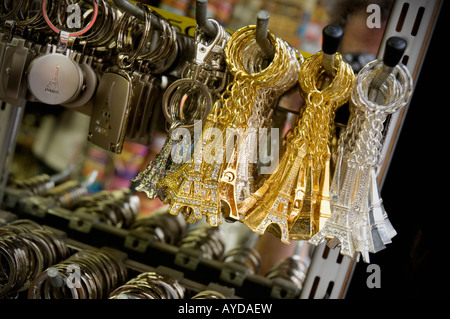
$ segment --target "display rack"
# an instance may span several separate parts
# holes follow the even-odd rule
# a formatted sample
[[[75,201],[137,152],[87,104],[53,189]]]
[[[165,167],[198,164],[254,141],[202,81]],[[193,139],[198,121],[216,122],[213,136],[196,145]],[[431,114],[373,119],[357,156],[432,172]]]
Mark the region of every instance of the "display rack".
[[[0,225],[8,223],[17,219],[28,219],[61,232],[68,245],[72,246],[79,250],[89,247],[99,248],[107,247],[126,254],[127,265],[131,265],[134,270],[163,267],[165,272],[171,271],[172,276],[181,280],[194,290],[198,292],[212,284],[229,298],[262,299],[288,299],[299,298],[300,290],[294,283],[282,278],[271,279],[251,273],[249,268],[239,263],[209,259],[202,256],[202,251],[188,247],[176,246],[155,240],[152,234],[137,230],[130,230],[114,227],[100,221],[98,217],[82,212],[75,212],[65,208],[57,207],[56,203],[14,188],[7,188],[5,199],[7,211],[0,211]]]
[[[272,280],[258,275],[248,274],[246,270],[236,264],[199,258],[198,252],[187,249],[183,249],[151,240],[146,234],[111,227],[87,215],[72,214],[63,208],[51,207],[33,210],[17,210],[15,206],[25,195],[7,188],[6,184],[18,131],[27,101],[23,100],[15,105],[3,102],[0,106],[0,201],[5,200],[9,203],[6,207],[17,212],[13,215],[3,212],[0,219],[11,220],[18,218],[29,218],[64,232],[71,246],[81,248],[85,245],[100,247],[107,246],[124,252],[129,260],[128,266],[137,270],[152,269],[163,267],[166,271],[170,271],[187,285],[196,289],[204,288],[211,284],[218,285],[227,296],[235,298],[271,298],[286,299],[299,298],[303,299],[344,298],[356,264],[354,260],[340,254],[338,248],[332,249],[323,244],[315,248],[301,292],[291,283],[282,279]],[[409,69],[414,81],[418,78],[443,0],[414,0],[410,1],[396,0],[393,5],[383,38],[382,44],[391,36],[399,36],[407,40],[407,48],[402,61]],[[390,118],[383,150],[384,163],[379,172],[379,185],[382,186],[408,109],[408,104],[403,110]],[[129,1],[123,0],[112,1],[121,9],[137,16],[141,15],[140,9]],[[198,20],[206,16],[206,11],[198,10]],[[383,56],[383,45],[378,53],[379,58]],[[205,5],[205,0],[196,2]],[[205,22],[205,29],[211,27]]]

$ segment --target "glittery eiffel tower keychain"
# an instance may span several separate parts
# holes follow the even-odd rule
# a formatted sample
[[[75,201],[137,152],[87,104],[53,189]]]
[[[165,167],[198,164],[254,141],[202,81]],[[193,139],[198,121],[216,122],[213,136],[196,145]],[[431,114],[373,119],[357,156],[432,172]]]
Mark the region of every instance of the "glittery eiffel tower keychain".
[[[223,197],[223,191],[219,197],[219,183],[224,182],[223,176],[228,177],[226,181],[230,186],[235,182],[236,170],[224,172],[227,167],[225,152],[227,145],[232,145],[233,134],[226,134],[226,128],[245,128],[258,95],[258,91],[263,87],[276,88],[287,83],[279,82],[281,73],[287,68],[284,44],[273,35],[269,34],[275,49],[274,59],[269,66],[258,72],[252,73],[246,70],[255,70],[255,65],[261,62],[251,52],[255,53],[257,46],[255,42],[255,26],[247,26],[234,33],[228,42],[225,50],[227,66],[234,80],[229,84],[219,100],[215,103],[202,129],[202,141],[195,146],[193,158],[180,169],[169,175],[158,183],[158,187],[164,188],[166,196],[163,202],[170,203],[169,213],[173,214],[184,213],[187,221],[194,224],[204,216],[209,224],[216,226],[222,222],[221,210]],[[234,196],[234,191],[230,193]]]
[[[181,78],[173,82],[165,91],[163,97],[163,109],[166,119],[170,125],[165,142],[160,152],[144,171],[140,172],[132,181],[140,183],[135,190],[145,192],[150,199],[154,199],[158,194],[157,183],[168,174],[181,167],[190,153],[189,145],[178,145],[182,142],[177,143],[178,149],[184,152],[176,154],[176,159],[172,158],[175,141],[174,137],[177,129],[190,130],[186,135],[191,136],[195,122],[204,120],[211,110],[212,106],[219,96],[219,92],[225,87],[228,80],[228,74],[225,63],[224,50],[230,34],[215,20],[208,19],[216,28],[216,34],[214,39],[208,39],[208,35],[198,25],[194,36],[195,54],[191,62],[187,63],[181,73]],[[192,138],[187,141],[191,144]]]
[[[246,224],[250,229],[259,234],[263,234],[266,230],[272,232],[284,242],[288,244],[290,239],[308,239],[317,231],[320,224],[329,214],[328,192],[330,169],[330,154],[329,145],[332,135],[332,125],[336,109],[345,103],[349,98],[354,76],[350,66],[343,61],[339,53],[334,54],[333,72],[334,76],[328,86],[320,88],[325,70],[323,66],[323,52],[319,52],[307,59],[300,67],[299,78],[301,92],[305,99],[305,106],[291,136],[287,140],[287,145],[277,170],[264,184],[258,191],[253,194],[240,205],[239,213],[245,216],[242,222]]]
[[[329,239],[328,245],[333,248],[339,245],[341,254],[354,258],[359,258],[360,254],[365,262],[369,263],[369,252],[374,253],[384,248],[396,233],[391,224],[383,207],[376,180],[378,168],[382,163],[381,151],[384,139],[383,133],[385,121],[389,115],[397,111],[407,104],[412,90],[412,78],[407,68],[403,64],[398,64],[406,46],[406,42],[400,38],[393,37],[387,40],[385,54],[383,61],[375,60],[369,63],[359,72],[353,89],[350,108],[351,114],[348,125],[339,139],[337,153],[337,161],[331,189],[331,199],[332,215],[319,232],[311,238],[310,243],[318,245],[325,239]]]

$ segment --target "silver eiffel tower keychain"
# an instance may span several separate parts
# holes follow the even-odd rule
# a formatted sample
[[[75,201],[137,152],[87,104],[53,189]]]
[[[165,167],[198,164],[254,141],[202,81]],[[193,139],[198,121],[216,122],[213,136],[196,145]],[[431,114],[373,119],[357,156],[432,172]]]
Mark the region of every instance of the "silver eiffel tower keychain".
[[[409,100],[412,90],[412,78],[406,66],[398,63],[404,51],[406,44],[403,39],[394,37],[387,40],[385,55],[383,61],[375,60],[367,64],[358,74],[352,92],[350,109],[352,113],[345,131],[341,134],[338,144],[336,159],[336,165],[330,192],[332,213],[330,218],[322,229],[310,239],[310,243],[318,245],[325,239],[329,239],[328,245],[333,248],[340,245],[340,253],[351,258],[358,258],[361,253],[364,262],[369,263],[369,254],[382,250],[396,233],[390,222],[383,207],[376,179],[378,170],[382,163],[383,159],[381,155],[384,139],[383,132],[387,117],[405,106]]]

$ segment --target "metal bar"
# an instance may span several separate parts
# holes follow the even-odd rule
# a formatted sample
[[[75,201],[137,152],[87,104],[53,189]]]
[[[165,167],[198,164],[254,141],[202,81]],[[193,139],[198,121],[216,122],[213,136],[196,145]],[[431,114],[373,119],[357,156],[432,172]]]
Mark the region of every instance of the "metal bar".
[[[196,17],[196,21],[199,27],[203,30],[212,38],[216,37],[217,31],[213,23],[210,22],[207,17],[207,0],[197,0],[196,3],[196,13],[195,11]]]
[[[268,59],[271,60],[273,59],[275,51],[274,48],[267,35],[268,31],[269,18],[270,16],[268,12],[264,10],[262,10],[257,13],[256,33],[255,35],[256,41],[263,51]]]
[[[403,38],[397,37],[391,37],[386,41],[386,45],[384,51],[383,59],[383,63],[379,71],[372,81],[369,90],[368,98],[371,101],[377,102],[378,95],[383,84],[394,70],[395,66],[399,63],[404,53],[407,43]]]
[[[144,9],[134,4],[127,0],[112,0],[115,6],[117,6],[119,9],[132,15],[138,19],[142,21],[145,21],[145,14]],[[162,30],[161,26],[157,17],[151,14],[150,13],[151,24],[152,28],[159,30]]]

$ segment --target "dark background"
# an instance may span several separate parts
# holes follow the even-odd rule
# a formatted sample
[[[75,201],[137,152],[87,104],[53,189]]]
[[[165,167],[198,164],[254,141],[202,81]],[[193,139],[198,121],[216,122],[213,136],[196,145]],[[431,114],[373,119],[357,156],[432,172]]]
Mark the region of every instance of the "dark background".
[[[447,283],[450,276],[449,262],[447,257],[449,244],[448,236],[448,219],[450,196],[449,191],[448,164],[450,160],[448,149],[448,140],[450,124],[449,117],[449,87],[448,53],[449,28],[447,19],[449,18],[449,1],[444,1],[416,87],[381,193],[386,211],[397,233],[386,249],[370,256],[370,262],[379,265],[381,270],[381,288],[367,288],[366,281],[368,276],[367,265],[361,261],[357,265],[346,295],[346,299],[448,299]]]

